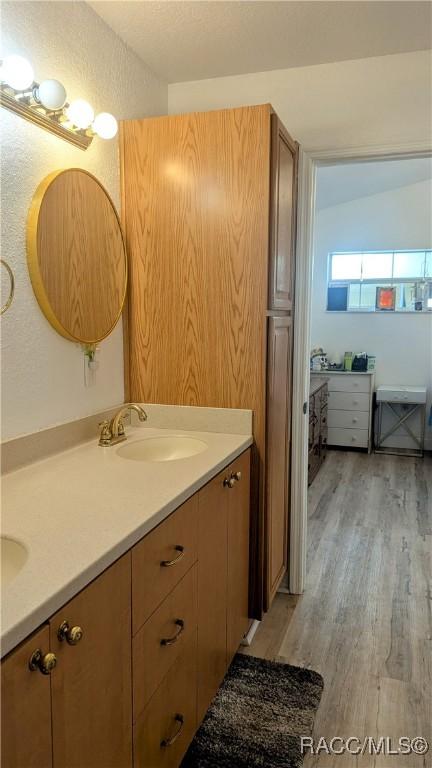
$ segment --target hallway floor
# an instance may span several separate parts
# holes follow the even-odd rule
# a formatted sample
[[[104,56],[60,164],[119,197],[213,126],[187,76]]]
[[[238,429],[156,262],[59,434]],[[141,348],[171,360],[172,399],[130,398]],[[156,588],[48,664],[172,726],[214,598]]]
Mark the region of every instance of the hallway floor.
[[[312,668],[324,675],[325,688],[315,723],[314,738],[353,737],[391,737],[393,750],[401,736],[426,738],[431,746],[427,755],[354,756],[321,754],[305,757],[305,768],[341,768],[345,766],[403,768],[432,766],[432,456],[421,459],[329,450],[327,460],[309,489],[308,571],[306,592],[302,597],[279,594],[256,634],[249,653]]]

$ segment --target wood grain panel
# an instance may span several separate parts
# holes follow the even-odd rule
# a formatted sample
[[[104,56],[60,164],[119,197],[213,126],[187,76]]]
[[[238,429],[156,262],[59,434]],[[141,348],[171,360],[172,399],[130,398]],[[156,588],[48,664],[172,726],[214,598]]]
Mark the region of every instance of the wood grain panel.
[[[197,726],[197,636],[196,631],[189,639],[178,662],[170,670],[134,726],[134,768],[177,768],[193,737]],[[179,715],[183,722],[178,722]],[[167,744],[167,740],[173,743]]]
[[[272,114],[271,119],[272,128],[271,187],[270,267],[269,290],[269,308],[279,310],[292,310],[294,297],[295,251],[296,239],[298,144],[290,136],[276,114]]]
[[[289,500],[288,487],[291,411],[290,406],[291,398],[292,358],[292,318],[287,317],[269,317],[268,343],[269,347],[268,362],[267,447],[266,486],[266,517],[267,529],[266,534],[267,586],[267,606],[269,606],[287,568],[288,548],[288,522]]]
[[[148,620],[133,639],[132,651],[133,657],[133,717],[135,722],[168,671],[177,661],[191,635],[196,635],[197,619],[197,567],[195,564]],[[162,639],[172,638],[177,635],[178,639],[171,644],[161,643]],[[182,630],[175,624],[179,620],[183,622]]]
[[[40,648],[45,655],[49,650],[49,629],[47,624],[23,643],[1,662],[1,765],[5,768],[52,768],[51,714],[50,677],[29,669],[29,659],[35,649]]]
[[[124,212],[131,272],[130,311],[133,321],[130,331],[131,397],[143,401],[229,407],[248,407],[257,410],[257,431],[262,427],[261,407],[264,388],[264,314],[267,288],[266,257],[268,242],[269,144],[269,106],[127,122],[122,124]]]
[[[129,552],[120,559],[67,604],[50,621],[50,636],[51,648],[58,656],[58,664],[51,681],[54,768],[130,768],[132,759],[131,630],[131,556]],[[78,625],[83,628],[83,637],[75,647],[57,638],[58,627],[65,618],[71,626]]]
[[[249,623],[248,585],[249,563],[250,502],[250,449],[232,463],[229,470],[234,473],[241,472],[241,478],[229,492],[228,535],[227,590],[227,662],[229,665],[238,648],[244,634],[248,631]]]
[[[201,721],[225,674],[227,666],[227,532],[230,489],[223,485],[224,478],[231,476],[229,468],[218,475],[199,492],[198,576],[198,720]]]
[[[66,338],[83,342],[95,342],[107,337],[119,319],[125,297],[127,276],[127,265],[122,233],[117,213],[111,200],[105,190],[95,177],[79,168],[52,173],[39,186],[33,199],[28,218],[27,251],[30,275],[35,293],[42,310],[53,327]]]
[[[252,549],[262,562],[263,498],[262,472],[265,454],[266,324],[268,274],[270,151],[270,105],[253,107],[122,122],[121,126],[122,202],[130,271],[128,362],[129,380],[126,386],[131,398],[137,401],[252,409],[254,413],[254,434],[256,446],[252,461]],[[261,564],[257,563],[251,585],[251,601],[259,606],[262,597]]]

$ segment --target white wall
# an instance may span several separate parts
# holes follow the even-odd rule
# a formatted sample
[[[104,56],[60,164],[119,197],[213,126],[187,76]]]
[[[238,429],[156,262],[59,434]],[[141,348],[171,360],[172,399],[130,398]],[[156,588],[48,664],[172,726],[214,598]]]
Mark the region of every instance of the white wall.
[[[388,384],[423,385],[429,388],[428,409],[431,403],[432,389],[432,314],[409,314],[373,313],[361,315],[350,313],[326,313],[328,252],[349,250],[410,249],[432,247],[432,182],[429,180],[320,210],[316,215],[312,307],[311,348],[322,346],[333,359],[339,360],[345,350],[364,351],[377,356],[375,385]],[[432,449],[432,430],[427,431],[428,446]]]
[[[118,208],[120,203],[118,142],[95,139],[85,152],[2,109],[2,177],[1,192],[2,214],[2,254],[15,271],[16,293],[12,307],[1,319],[2,343],[2,435],[4,439],[88,415],[123,401],[123,359],[121,322],[107,340],[101,343],[100,362],[95,385],[89,388],[84,387],[82,351],[79,346],[64,339],[53,330],[39,309],[29,281],[25,250],[25,225],[28,208],[37,185],[50,172],[59,168],[78,166],[89,170],[102,181]],[[85,3],[61,2],[2,2],[2,54],[21,53],[33,63],[37,81],[54,76],[64,83],[70,100],[79,96],[88,99],[97,111],[110,111],[119,119],[167,113],[167,89]]]
[[[270,102],[290,132],[307,149],[324,149],[405,142],[431,141],[432,129],[431,52],[417,52],[311,66],[173,84],[168,87],[169,113],[199,111]]]

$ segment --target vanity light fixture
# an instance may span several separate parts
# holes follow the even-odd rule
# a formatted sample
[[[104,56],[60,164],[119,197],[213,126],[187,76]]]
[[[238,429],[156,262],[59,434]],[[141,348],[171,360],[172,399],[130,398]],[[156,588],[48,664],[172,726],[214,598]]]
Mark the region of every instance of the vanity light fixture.
[[[39,84],[35,80],[32,66],[24,57],[16,55],[7,56],[1,63],[0,74],[0,105],[29,121],[68,141],[81,149],[87,149],[95,135],[105,139],[111,139],[117,134],[118,124],[114,116],[106,112],[102,112],[95,117],[93,107],[83,99],[77,99],[68,104],[66,91],[62,83],[54,79],[48,79]]]

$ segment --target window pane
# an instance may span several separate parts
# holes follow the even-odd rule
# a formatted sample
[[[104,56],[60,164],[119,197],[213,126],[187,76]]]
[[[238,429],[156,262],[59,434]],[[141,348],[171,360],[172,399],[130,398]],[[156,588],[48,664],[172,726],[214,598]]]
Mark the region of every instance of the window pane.
[[[360,283],[354,283],[349,286],[349,294],[348,309],[360,309]]]
[[[396,299],[395,306],[397,310],[404,311],[413,311],[415,307],[416,287],[415,283],[403,283],[396,285]]]
[[[361,284],[361,300],[360,305],[362,309],[375,309],[376,299],[376,292],[377,284]]]
[[[357,253],[341,253],[339,254],[332,254],[331,259],[331,280],[342,280],[361,279],[361,254]]]
[[[432,251],[428,251],[427,253],[426,251],[426,277],[432,277]]]
[[[421,252],[402,253],[404,252],[395,253],[394,258],[394,278],[417,277],[423,277],[424,271],[425,251]]]
[[[362,275],[363,279],[384,278],[392,279],[392,269],[393,253],[364,253],[362,260],[363,266]]]

